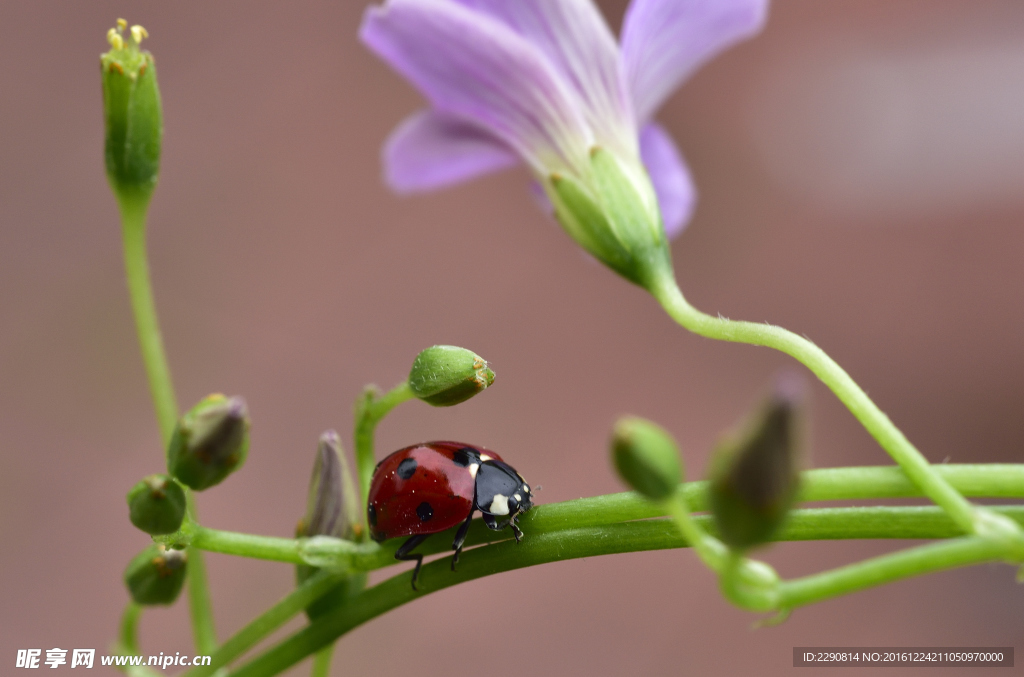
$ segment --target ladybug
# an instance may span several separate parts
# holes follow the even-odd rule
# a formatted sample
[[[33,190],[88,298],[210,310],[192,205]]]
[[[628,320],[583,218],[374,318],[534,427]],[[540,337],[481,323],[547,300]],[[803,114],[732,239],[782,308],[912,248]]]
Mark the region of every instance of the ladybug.
[[[516,522],[518,516],[532,507],[531,491],[522,476],[495,453],[457,442],[437,441],[408,446],[387,456],[375,468],[369,492],[367,512],[371,538],[378,542],[399,537],[410,537],[396,550],[395,559],[416,562],[412,580],[414,591],[424,555],[410,552],[430,536],[461,524],[453,543],[454,554],[451,565],[454,571],[474,513],[480,511],[486,525],[494,531],[511,526],[517,543],[523,535]]]

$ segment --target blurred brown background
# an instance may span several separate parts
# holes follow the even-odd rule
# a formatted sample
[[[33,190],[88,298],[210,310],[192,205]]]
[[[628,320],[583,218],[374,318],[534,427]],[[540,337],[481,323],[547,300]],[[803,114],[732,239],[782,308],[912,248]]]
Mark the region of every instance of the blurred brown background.
[[[592,262],[527,199],[525,172],[513,171],[434,195],[398,199],[380,182],[379,147],[396,123],[421,104],[416,93],[363,48],[354,38],[364,3],[312,1],[286,3],[3,2],[0,6],[0,528],[0,673],[11,674],[16,648],[108,647],[126,597],[120,579],[124,564],[147,540],[127,522],[124,493],[141,475],[160,470],[160,448],[124,287],[116,211],[103,174],[98,56],[118,15],[149,28],[165,104],[166,134],[162,177],[150,217],[151,260],[169,355],[183,406],[214,390],[243,394],[254,416],[253,448],[244,471],[199,498],[203,523],[221,528],[288,536],[303,508],[316,438],[327,427],[351,434],[351,403],[365,382],[391,386],[403,378],[417,350],[435,343],[463,344],[491,360],[499,376],[492,391],[450,411],[407,403],[381,426],[381,452],[431,438],[454,438],[489,446],[515,463],[548,502],[621,490],[606,458],[606,434],[617,416],[630,412],[660,421],[680,438],[691,477],[700,477],[712,441],[743,414],[787,359],[771,351],[699,340],[671,323],[650,298]],[[699,308],[726,316],[778,323],[817,341],[855,377],[932,461],[1021,461],[1024,435],[1024,4],[1010,0],[923,2],[778,0],[763,34],[704,67],[660,112],[692,167],[701,198],[695,218],[673,249],[682,288]],[[381,617],[344,638],[335,657],[336,674],[451,675],[488,659],[527,675],[789,674],[793,645],[1019,645],[1024,632],[1024,592],[1007,566],[986,566],[913,580],[800,610],[783,626],[751,631],[752,617],[722,601],[713,578],[687,550],[551,564],[457,586]],[[219,633],[227,636],[290,589],[293,573],[289,566],[209,556]],[[813,456],[816,466],[888,463],[887,457],[825,389],[814,387]],[[781,545],[767,555],[784,576],[808,573],[902,545],[858,542]],[[193,652],[183,604],[145,614],[141,639],[147,652]],[[627,3],[618,0],[602,6],[616,27]],[[508,629],[483,641],[494,618]]]

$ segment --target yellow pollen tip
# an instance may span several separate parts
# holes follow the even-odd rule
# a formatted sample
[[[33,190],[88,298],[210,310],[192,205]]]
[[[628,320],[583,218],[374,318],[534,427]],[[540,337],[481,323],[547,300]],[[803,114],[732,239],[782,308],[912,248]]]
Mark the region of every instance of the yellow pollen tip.
[[[142,40],[149,37],[148,31],[140,25],[133,25],[131,28],[131,33],[133,38],[136,43],[141,43]]]
[[[124,44],[123,40],[121,36],[115,29],[111,28],[107,34],[107,40],[115,50],[120,50],[124,48]]]
[[[118,29],[118,31],[123,31],[127,26],[127,22],[124,18],[119,18],[116,22]]]

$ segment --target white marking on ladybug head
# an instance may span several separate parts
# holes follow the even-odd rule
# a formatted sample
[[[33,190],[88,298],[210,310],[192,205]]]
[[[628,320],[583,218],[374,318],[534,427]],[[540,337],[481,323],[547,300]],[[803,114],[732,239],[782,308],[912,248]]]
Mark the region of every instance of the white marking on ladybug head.
[[[512,496],[514,497],[516,501],[521,502],[522,500],[522,496],[518,493],[517,493]]]
[[[528,485],[524,484],[522,488],[523,488],[524,493],[528,494],[531,493],[530,487]]]
[[[494,496],[492,503],[489,507],[488,512],[494,515],[505,515],[509,514],[508,501],[508,497],[499,494]]]
[[[479,464],[469,464],[468,468],[469,472],[474,479],[476,478],[479,468]]]
[[[489,456],[485,454],[481,454],[480,457],[481,461],[485,461],[484,462],[492,460],[492,457]]]

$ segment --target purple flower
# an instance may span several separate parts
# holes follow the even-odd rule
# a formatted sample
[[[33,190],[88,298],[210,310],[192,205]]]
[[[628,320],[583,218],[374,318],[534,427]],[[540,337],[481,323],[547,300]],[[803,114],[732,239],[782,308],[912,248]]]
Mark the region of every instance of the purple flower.
[[[429,191],[525,161],[552,200],[558,220],[585,248],[630,278],[612,258],[646,256],[640,250],[681,231],[692,211],[695,195],[690,176],[672,140],[651,117],[674,89],[702,63],[734,43],[756,32],[764,21],[768,0],[633,0],[625,16],[620,47],[591,0],[386,0],[384,5],[366,10],[360,38],[374,51],[421,90],[432,106],[403,121],[388,141],[384,151],[387,181],[399,192]],[[647,221],[646,244],[640,247],[629,221]],[[621,182],[628,184],[627,197],[605,195]]]

